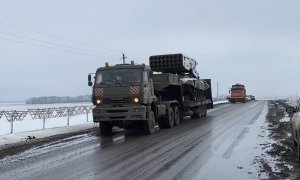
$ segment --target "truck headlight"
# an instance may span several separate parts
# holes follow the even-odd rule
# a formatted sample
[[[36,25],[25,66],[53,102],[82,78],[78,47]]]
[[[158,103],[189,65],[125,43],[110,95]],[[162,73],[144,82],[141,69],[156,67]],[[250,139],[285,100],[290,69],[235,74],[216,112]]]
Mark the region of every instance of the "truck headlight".
[[[101,100],[99,99],[97,99],[96,102],[96,104],[100,105],[101,104]]]
[[[140,102],[139,101],[139,97],[138,99],[137,97],[132,100],[136,103]]]

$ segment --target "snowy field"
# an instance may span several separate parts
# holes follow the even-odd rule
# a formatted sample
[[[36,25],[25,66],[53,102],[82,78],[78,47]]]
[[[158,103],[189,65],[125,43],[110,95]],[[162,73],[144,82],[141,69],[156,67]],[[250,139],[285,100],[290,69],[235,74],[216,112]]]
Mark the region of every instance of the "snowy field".
[[[46,108],[63,107],[83,106],[92,105],[91,103],[67,103],[49,104],[34,104],[16,103],[0,103],[0,111],[7,110],[14,110],[21,111],[29,109]]]
[[[75,103],[53,104],[42,104],[28,105],[24,103],[0,103],[0,111],[11,111],[9,110],[25,111],[29,109],[46,108],[69,107],[80,106],[84,106],[93,105],[90,103]],[[43,120],[41,119],[32,119],[32,117],[28,113],[22,121],[14,121],[13,126],[13,133],[17,133],[21,132],[32,131],[36,130],[43,129]],[[69,124],[71,126],[83,124],[92,123],[92,115],[90,112],[88,115],[84,114],[70,117]],[[61,117],[57,118],[50,118],[45,120],[45,128],[47,128],[62,127],[67,126],[67,117]],[[0,119],[0,135],[10,134],[11,130],[11,123],[7,121],[7,120],[4,114]]]

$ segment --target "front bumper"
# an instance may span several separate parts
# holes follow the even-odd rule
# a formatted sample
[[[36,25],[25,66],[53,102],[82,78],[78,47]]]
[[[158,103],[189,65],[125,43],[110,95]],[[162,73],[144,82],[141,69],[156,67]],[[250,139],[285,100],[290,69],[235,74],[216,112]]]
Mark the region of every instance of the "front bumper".
[[[109,121],[122,121],[143,120],[147,120],[146,117],[146,106],[130,106],[128,107],[95,107],[93,110],[93,120],[94,122]]]
[[[229,97],[229,99],[228,97],[229,101],[234,102],[245,102],[246,100],[246,98],[242,97]]]

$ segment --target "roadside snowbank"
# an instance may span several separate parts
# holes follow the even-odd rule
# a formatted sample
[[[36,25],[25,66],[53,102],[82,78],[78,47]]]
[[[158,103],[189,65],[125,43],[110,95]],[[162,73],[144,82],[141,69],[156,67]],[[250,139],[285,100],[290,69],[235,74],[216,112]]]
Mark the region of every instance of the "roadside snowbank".
[[[13,110],[22,111],[30,109],[45,108],[63,107],[67,107],[82,106],[91,105],[91,103],[78,103],[56,104],[42,104],[28,105],[23,103],[19,103],[3,104],[4,103],[0,104],[0,111],[5,110]],[[28,113],[22,121],[14,121],[13,124],[13,133],[18,133],[22,132],[38,130],[43,129],[43,120],[41,119],[34,119],[34,121]],[[50,118],[45,120],[45,129],[49,128],[60,127],[68,126],[68,118],[66,117],[60,117],[58,118]],[[90,123],[92,122],[92,115],[90,112],[88,115],[84,114],[70,117],[69,122],[69,126],[71,126]],[[9,123],[3,114],[1,119],[0,117],[0,136],[3,135],[8,134],[12,131],[11,130],[12,125],[10,121]]]
[[[6,145],[22,142],[29,140],[28,137],[36,139],[39,139],[48,137],[56,135],[64,134],[68,133],[77,132],[95,127],[93,123],[89,123],[87,124],[79,125],[75,126],[61,127],[48,129],[32,131],[17,133],[12,134],[8,134],[0,136],[0,147]]]
[[[38,130],[43,129],[43,121],[42,119],[38,119],[32,120],[30,116],[31,115],[27,115],[23,121],[14,121],[13,124],[13,133],[18,133],[22,132]],[[67,117],[61,117],[59,118],[50,118],[45,120],[45,129],[49,128],[60,127],[68,126],[67,123]],[[69,126],[71,126],[83,124],[90,124],[92,121],[92,115],[90,112],[88,115],[88,118],[86,114],[82,115],[74,116],[69,119]],[[11,130],[11,122],[8,122],[5,118],[1,118],[3,119],[0,119],[0,135],[10,134]]]
[[[228,100],[222,100],[224,101],[218,101],[212,103],[215,105],[228,103]]]

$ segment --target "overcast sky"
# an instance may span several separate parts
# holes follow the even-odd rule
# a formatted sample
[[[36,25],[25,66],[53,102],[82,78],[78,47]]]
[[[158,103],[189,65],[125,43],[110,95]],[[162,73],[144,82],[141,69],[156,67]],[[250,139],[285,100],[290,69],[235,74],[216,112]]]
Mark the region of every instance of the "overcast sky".
[[[300,66],[300,1],[274,0],[253,0],[249,1],[235,0],[191,0],[187,1],[169,0],[111,0],[107,1],[99,0],[1,0],[0,8],[0,101],[23,100],[35,96],[75,96],[91,93],[91,88],[87,86],[87,74],[94,71],[108,60],[112,64],[121,62],[121,51],[125,52],[129,60],[133,59],[140,63],[148,63],[149,56],[156,54],[183,53],[197,60],[199,64],[198,69],[201,78],[211,78],[214,85],[213,94],[216,95],[216,83],[219,82],[220,94],[227,94],[229,86],[238,82],[245,85],[249,93],[260,97],[283,96],[296,95],[300,90],[300,79],[298,75]]]

